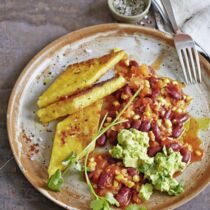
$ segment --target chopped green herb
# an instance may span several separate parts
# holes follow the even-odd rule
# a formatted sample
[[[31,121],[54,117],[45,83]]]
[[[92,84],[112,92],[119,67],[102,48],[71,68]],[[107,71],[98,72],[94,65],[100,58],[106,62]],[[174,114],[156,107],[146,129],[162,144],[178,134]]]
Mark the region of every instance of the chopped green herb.
[[[73,152],[61,163],[65,166],[65,169],[62,174],[60,169],[57,170],[48,180],[48,185],[47,183],[48,188],[54,191],[60,191],[62,185],[64,181],[63,176],[67,171],[76,161],[77,154]]]
[[[90,205],[91,209],[94,210],[110,210],[112,209],[106,199],[102,198],[98,198],[98,199],[93,200]]]
[[[66,159],[62,161],[62,165],[66,167],[71,166],[73,162],[74,163],[75,162],[77,155],[75,152],[71,152],[70,154]]]
[[[114,205],[118,207],[119,207],[119,202],[115,199],[113,194],[111,192],[107,192],[109,193],[106,193],[105,197],[108,202],[112,205]]]
[[[142,207],[136,204],[131,204],[124,210],[148,210],[144,207]]]
[[[48,188],[54,191],[60,191],[62,185],[64,181],[62,175],[61,171],[59,168],[49,179],[47,184]]]

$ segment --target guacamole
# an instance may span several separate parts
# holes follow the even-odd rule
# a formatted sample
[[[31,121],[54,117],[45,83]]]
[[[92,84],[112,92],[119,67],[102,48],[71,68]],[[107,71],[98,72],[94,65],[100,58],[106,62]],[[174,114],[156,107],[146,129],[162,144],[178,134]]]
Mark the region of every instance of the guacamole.
[[[166,192],[170,195],[176,195],[183,192],[183,186],[177,180],[173,178],[174,173],[178,171],[182,171],[185,167],[186,163],[182,162],[182,157],[179,152],[175,152],[171,149],[168,150],[164,147],[162,152],[157,153],[155,157],[148,157],[147,150],[149,146],[149,138],[147,133],[139,131],[135,129],[124,129],[119,132],[117,139],[119,143],[109,151],[112,157],[122,160],[125,167],[132,167],[137,168],[140,172],[144,174],[146,178],[150,181],[151,185],[143,185],[140,191],[140,197],[146,200],[148,199],[152,193],[152,187],[162,192]]]

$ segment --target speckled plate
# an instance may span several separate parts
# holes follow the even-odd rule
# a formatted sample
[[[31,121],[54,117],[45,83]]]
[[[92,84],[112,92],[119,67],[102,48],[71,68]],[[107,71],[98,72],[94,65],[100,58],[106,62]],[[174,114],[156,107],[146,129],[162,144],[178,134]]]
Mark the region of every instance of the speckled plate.
[[[47,190],[46,186],[47,178],[47,168],[49,161],[54,131],[55,122],[45,126],[41,125],[37,120],[35,113],[37,109],[36,102],[38,97],[47,87],[60,72],[64,70],[67,65],[84,60],[97,57],[109,52],[114,48],[120,48],[128,52],[130,56],[142,63],[152,64],[158,57],[162,59],[162,63],[160,66],[159,74],[171,77],[178,80],[182,80],[183,76],[173,44],[172,38],[156,30],[132,25],[114,24],[106,24],[86,28],[63,36],[46,47],[33,58],[24,70],[17,81],[10,98],[8,110],[7,121],[8,132],[11,146],[13,153],[18,164],[25,176],[35,188],[39,190],[45,196],[66,209],[79,209],[83,210],[88,209],[88,204],[91,198],[85,183],[74,173],[69,177],[65,177],[65,184],[61,192],[55,193]],[[155,193],[150,200],[144,204],[149,209],[172,209],[179,206],[195,196],[210,182],[210,148],[209,141],[210,131],[200,132],[203,141],[202,146],[205,151],[205,155],[202,161],[190,165],[179,178],[183,180],[185,184],[185,192],[178,196],[172,197],[159,193]],[[205,59],[201,57],[202,72],[204,81],[201,85],[190,85],[185,88],[185,92],[193,97],[194,100],[189,108],[191,115],[195,117],[209,117],[210,101],[210,66]]]

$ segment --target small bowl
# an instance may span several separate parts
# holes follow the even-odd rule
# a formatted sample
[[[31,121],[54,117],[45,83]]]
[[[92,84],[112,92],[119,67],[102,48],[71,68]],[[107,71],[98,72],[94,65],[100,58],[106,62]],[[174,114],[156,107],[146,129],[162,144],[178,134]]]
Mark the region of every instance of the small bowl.
[[[130,16],[121,14],[116,11],[113,5],[113,1],[115,0],[108,0],[108,5],[110,10],[112,14],[115,19],[121,22],[131,23],[135,23],[141,20],[148,12],[150,8],[151,4],[151,0],[142,0],[145,2],[146,6],[145,10],[141,13],[140,13],[137,15]]]

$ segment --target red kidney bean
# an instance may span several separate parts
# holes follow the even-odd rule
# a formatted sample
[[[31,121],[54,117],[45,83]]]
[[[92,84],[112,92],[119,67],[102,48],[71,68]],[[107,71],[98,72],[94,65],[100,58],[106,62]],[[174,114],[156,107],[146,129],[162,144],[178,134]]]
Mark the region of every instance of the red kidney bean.
[[[140,128],[141,124],[141,120],[136,120],[132,122],[131,127],[138,130]]]
[[[132,92],[131,88],[127,85],[126,84],[124,91],[126,92],[124,93],[130,96],[132,96]]]
[[[144,105],[143,105],[139,107],[138,106],[136,110],[138,114],[142,114],[145,110],[146,106]]]
[[[140,127],[140,131],[147,132],[150,130],[151,126],[151,122],[149,121],[143,121]]]
[[[149,73],[154,75],[156,71],[153,67],[149,65],[148,67],[149,71]]]
[[[120,66],[122,67],[126,67],[125,60],[121,60],[119,63]]]
[[[171,110],[167,110],[165,113],[164,117],[165,119],[169,119],[171,115]]]
[[[181,90],[177,90],[179,89],[175,86],[171,84],[170,83],[167,87],[167,91],[169,95],[173,98],[178,100],[182,99],[182,95],[180,91]]]
[[[157,122],[153,122],[152,125],[152,130],[155,136],[155,138],[159,143],[160,139],[160,130],[157,124],[155,123]]]
[[[152,88],[152,89],[156,87],[158,80],[158,78],[152,77],[149,78],[150,85]]]
[[[147,152],[150,157],[152,157],[156,155],[156,154],[162,150],[162,147],[159,145],[158,145],[154,147],[149,147],[148,150],[148,152]]]
[[[117,136],[118,132],[113,130],[111,130],[108,132],[108,136],[107,136],[109,140],[109,142],[113,145],[117,144]]]
[[[96,142],[96,145],[100,147],[103,147],[106,143],[106,137],[104,133],[103,135],[98,138]]]
[[[182,134],[183,130],[183,126],[179,124],[177,124],[177,125],[173,127],[172,133],[172,137],[177,138]]]
[[[160,89],[158,88],[156,88],[152,90],[152,94],[151,95],[152,99],[154,99],[160,95]]]
[[[188,149],[184,148],[183,147],[180,151],[180,152],[182,156],[182,161],[186,163],[188,163],[191,158],[191,153]]]
[[[180,151],[181,147],[181,145],[177,143],[170,143],[172,144],[168,144],[167,143],[166,148],[172,148],[174,152],[175,151]]]
[[[126,187],[122,187],[119,192],[116,196],[116,200],[119,202],[120,206],[120,207],[124,207],[128,205],[130,202],[132,194],[131,189]]]
[[[98,182],[97,186],[98,184],[98,187],[104,189],[102,188],[110,187],[112,184],[114,176],[114,174],[105,172],[102,172],[99,178]]]
[[[127,129],[131,127],[131,123],[128,121],[124,123],[124,127]]]
[[[129,63],[129,66],[133,66],[138,67],[139,65],[135,60],[131,60]]]
[[[182,123],[188,120],[189,119],[189,115],[186,113],[182,113],[184,114],[179,114],[177,117],[175,116],[176,121],[180,123]]]
[[[109,156],[107,158],[108,163],[113,164],[117,162],[117,160]]]
[[[114,111],[109,111],[108,115],[113,118],[116,116],[116,111],[112,110]]]
[[[114,95],[116,99],[117,100],[121,99],[121,91],[116,91],[114,94]]]
[[[138,174],[138,173],[137,169],[130,167],[128,169],[127,167],[127,172],[130,176],[134,176],[134,175]]]
[[[94,171],[90,172],[88,175],[89,179],[93,179],[92,178],[94,175]]]

